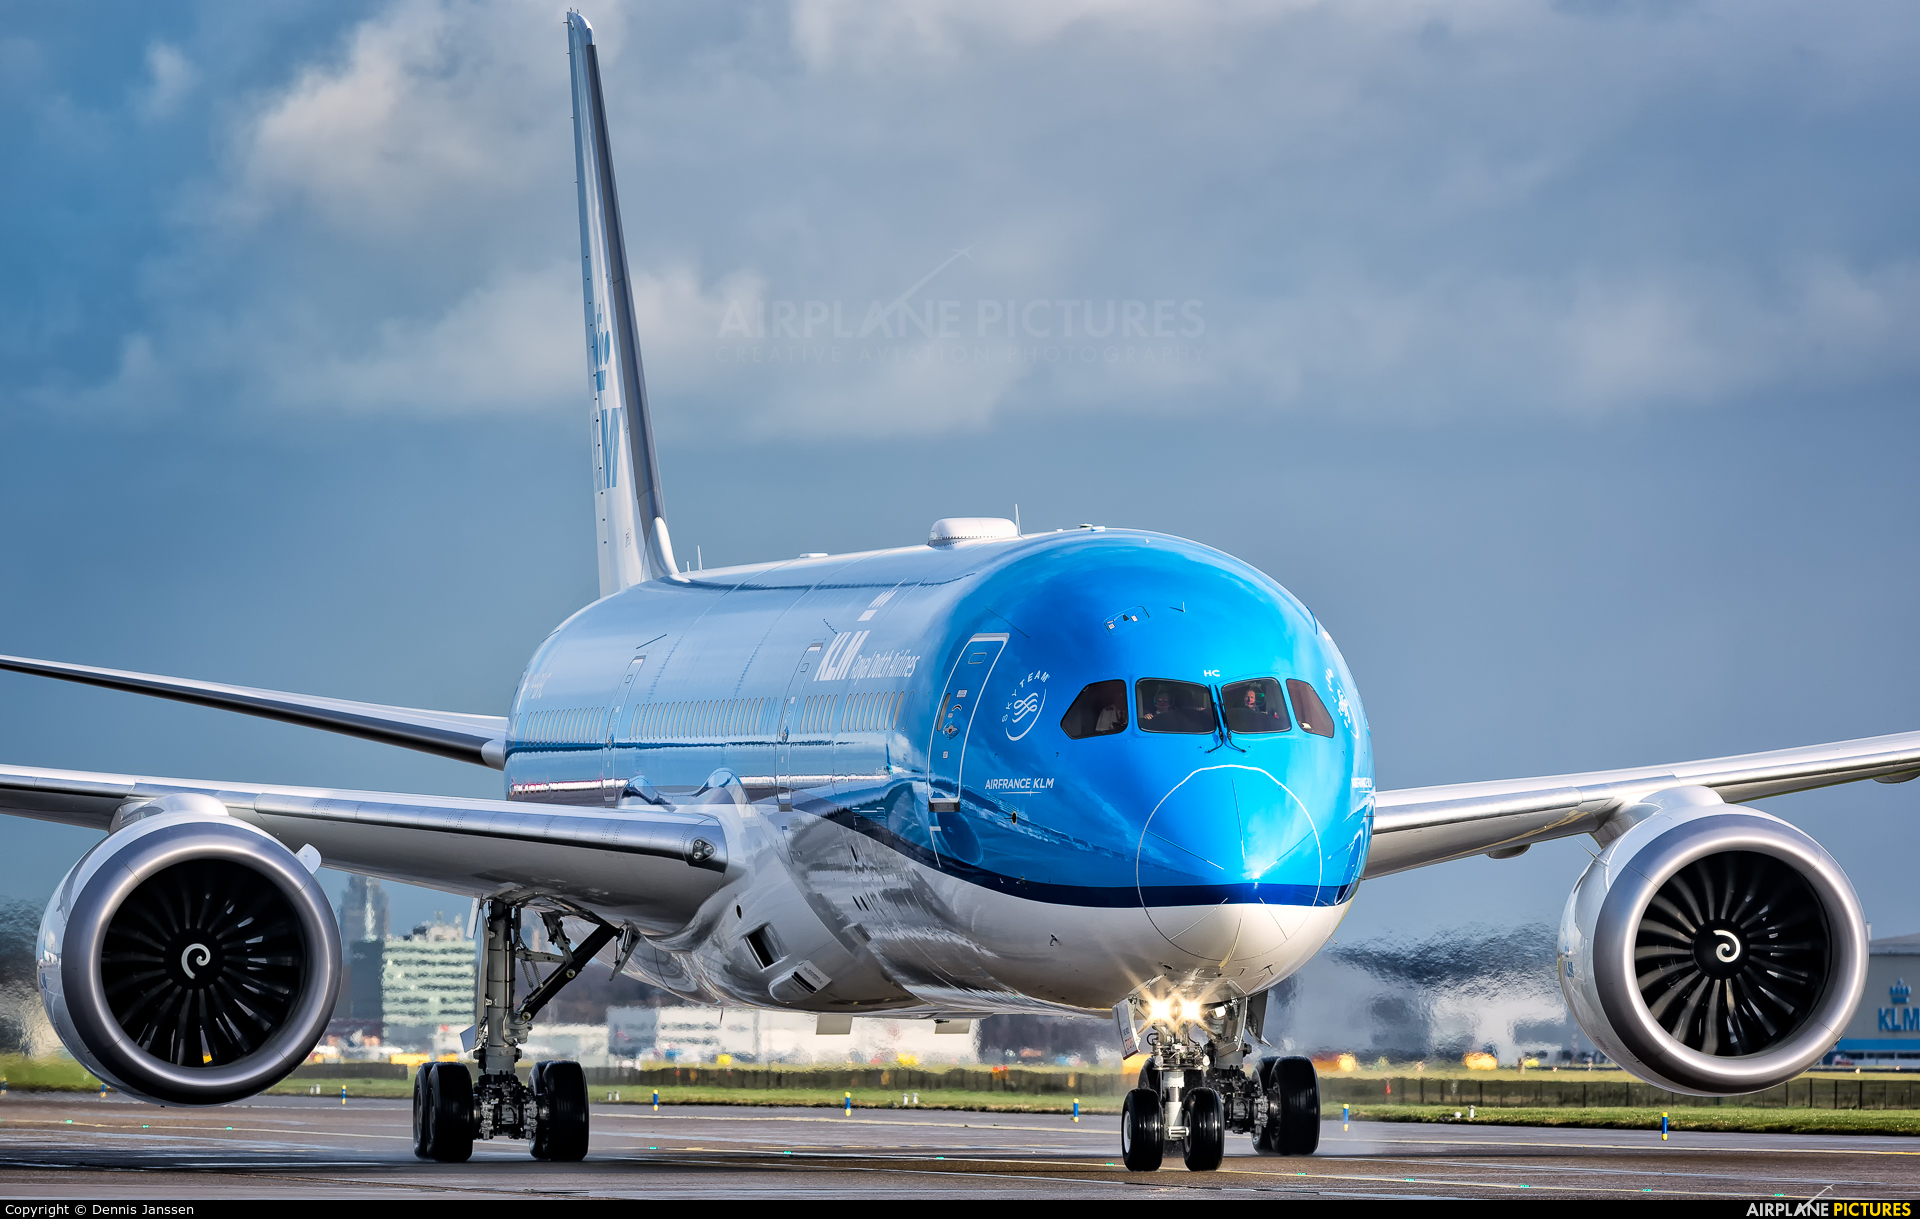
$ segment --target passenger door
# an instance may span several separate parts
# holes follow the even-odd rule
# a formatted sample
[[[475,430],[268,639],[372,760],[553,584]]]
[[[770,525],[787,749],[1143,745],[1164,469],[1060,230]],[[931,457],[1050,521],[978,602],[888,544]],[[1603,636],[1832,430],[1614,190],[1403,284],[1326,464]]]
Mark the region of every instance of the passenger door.
[[[617,685],[613,694],[605,724],[602,770],[602,803],[608,806],[616,805],[626,781],[633,775],[621,774],[617,750],[621,721],[634,705],[634,697],[637,691],[637,679],[646,659],[645,654],[636,654],[628,664],[622,679]]]
[[[793,788],[793,747],[790,739],[804,703],[805,682],[809,681],[823,653],[824,641],[810,643],[803,652],[790,678],[780,711],[776,740],[776,763],[775,780],[779,808],[783,811],[791,811]]]
[[[970,727],[991,672],[1010,638],[1006,632],[974,635],[960,652],[943,691],[928,749],[929,801],[937,825],[940,813],[957,811],[962,786],[965,755]]]

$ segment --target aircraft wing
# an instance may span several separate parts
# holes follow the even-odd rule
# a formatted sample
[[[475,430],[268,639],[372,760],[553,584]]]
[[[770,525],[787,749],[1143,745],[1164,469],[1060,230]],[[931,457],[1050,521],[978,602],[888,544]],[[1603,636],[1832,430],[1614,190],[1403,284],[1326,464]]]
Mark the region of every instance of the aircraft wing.
[[[1920,731],[1841,742],[1640,768],[1385,791],[1376,794],[1373,836],[1363,880],[1477,854],[1503,858],[1521,853],[1534,843],[1594,831],[1612,814],[1663,788],[1694,785],[1710,788],[1729,804],[1866,779],[1900,783],[1920,776]]]
[[[231,815],[267,831],[295,852],[311,844],[326,866],[476,897],[516,894],[523,900],[550,897],[591,907],[602,915],[630,920],[644,931],[663,933],[683,927],[704,900],[728,880],[728,808],[714,805],[602,809],[477,799],[175,779],[0,766],[0,812],[106,831],[120,809],[168,795],[195,793],[217,799]]]
[[[399,707],[26,658],[0,655],[0,669],[159,697],[315,727],[502,769],[507,718]]]

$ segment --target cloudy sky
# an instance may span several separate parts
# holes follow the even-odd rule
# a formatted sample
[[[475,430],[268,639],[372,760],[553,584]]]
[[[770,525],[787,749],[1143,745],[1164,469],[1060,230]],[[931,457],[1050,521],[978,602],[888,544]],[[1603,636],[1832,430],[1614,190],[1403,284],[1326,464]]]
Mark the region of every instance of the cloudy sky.
[[[1903,3],[1055,4],[594,5],[675,543],[711,565],[917,541],[935,515],[1020,513],[1029,528],[1101,520],[1195,537],[1259,564],[1312,604],[1342,643],[1374,720],[1383,787],[1598,768],[1917,729],[1915,393],[1920,386],[1920,13]],[[404,1],[351,4],[7,6],[0,39],[0,650],[413,705],[500,712],[528,653],[595,589],[563,5]],[[276,725],[0,676],[0,757],[25,765],[497,795],[496,774]],[[1343,937],[1552,921],[1587,855],[1576,841],[1370,884]],[[1868,784],[1771,804],[1827,842],[1857,881],[1878,935],[1920,931],[1906,904],[1918,789]],[[11,823],[0,894],[42,901],[88,835]],[[397,918],[454,903],[409,893]]]

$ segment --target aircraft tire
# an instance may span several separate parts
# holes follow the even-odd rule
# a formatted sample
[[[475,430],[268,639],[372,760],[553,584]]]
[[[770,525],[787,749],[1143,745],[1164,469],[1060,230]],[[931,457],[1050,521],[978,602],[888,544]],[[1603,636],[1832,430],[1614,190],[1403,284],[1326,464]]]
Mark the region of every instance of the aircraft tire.
[[[1268,1127],[1274,1151],[1281,1155],[1311,1155],[1317,1148],[1321,1126],[1317,1075],[1310,1059],[1298,1056],[1281,1058],[1274,1066],[1269,1092],[1270,1098],[1278,1101],[1278,1120]]]
[[[421,1159],[429,1158],[430,1137],[427,1118],[428,1111],[427,1082],[429,1075],[428,1064],[421,1064],[414,1072],[412,1098],[413,1102],[412,1115],[414,1142],[414,1154]]]
[[[559,1162],[575,1162],[585,1158],[589,1139],[589,1107],[584,1072],[578,1062],[557,1060],[537,1063],[531,1075],[532,1091],[537,1105],[544,1105],[547,1111],[546,1119],[537,1121],[530,1151],[534,1158]]]
[[[1123,1162],[1128,1170],[1139,1172],[1156,1171],[1161,1165],[1165,1148],[1165,1132],[1164,1117],[1158,1092],[1144,1088],[1136,1088],[1129,1092],[1123,1103],[1122,1122],[1122,1146]]]
[[[1184,1162],[1189,1171],[1208,1172],[1218,1169],[1224,1153],[1225,1131],[1223,1106],[1218,1092],[1210,1088],[1200,1087],[1187,1094],[1185,1102],[1187,1136],[1185,1140]]]
[[[1149,1058],[1141,1067],[1137,1080],[1136,1087],[1147,1090],[1151,1090],[1157,1094],[1161,1092],[1162,1073],[1156,1062]]]
[[[421,1072],[429,1076],[422,1090],[426,1149],[426,1157],[444,1163],[460,1163],[471,1159],[473,1143],[473,1105],[472,1080],[464,1064],[437,1062],[423,1065]]]

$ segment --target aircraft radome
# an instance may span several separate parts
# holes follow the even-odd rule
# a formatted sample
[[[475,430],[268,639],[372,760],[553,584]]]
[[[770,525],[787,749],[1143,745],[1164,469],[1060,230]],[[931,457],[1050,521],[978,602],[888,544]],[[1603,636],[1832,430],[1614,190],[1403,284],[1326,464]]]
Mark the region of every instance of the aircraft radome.
[[[0,810],[109,832],[58,885],[40,930],[39,981],[50,1020],[76,1058],[124,1092],[164,1104],[219,1104],[265,1090],[306,1058],[332,1014],[341,971],[339,933],[312,873],[325,865],[472,896],[483,938],[468,1068],[439,1062],[416,1073],[416,1151],[435,1160],[465,1160],[476,1139],[529,1138],[534,1157],[570,1161],[587,1153],[588,1097],[577,1063],[538,1063],[524,1086],[513,1069],[532,1018],[596,954],[689,999],[816,1013],[825,1032],[877,1013],[955,1022],[1006,1012],[1110,1012],[1119,1044],[1147,1059],[1121,1118],[1125,1164],[1153,1170],[1171,1146],[1193,1170],[1217,1167],[1230,1131],[1272,1154],[1312,1153],[1320,1131],[1317,1079],[1305,1058],[1260,1058],[1266,994],[1325,945],[1366,879],[1480,854],[1509,859],[1548,839],[1590,834],[1599,851],[1569,898],[1559,940],[1560,985],[1593,1044],[1641,1078],[1690,1094],[1749,1093],[1798,1074],[1831,1046],[1855,1008],[1866,964],[1865,924],[1851,882],[1826,850],[1751,801],[1853,780],[1905,781],[1920,773],[1920,733],[1583,774],[1379,792],[1362,698],[1333,639],[1309,608],[1261,571],[1198,542],[1133,529],[1088,527],[1026,536],[1000,518],[942,518],[921,545],[692,572],[676,563],[652,432],[593,33],[577,13],[568,24],[585,293],[581,335],[591,389],[601,598],[563,622],[534,654],[504,716],[407,709],[9,656],[0,667],[324,728],[501,770],[502,798],[488,800],[0,767]],[[532,954],[519,931],[527,912],[544,919],[555,953]],[[517,966],[551,966],[533,990],[516,985]]]

